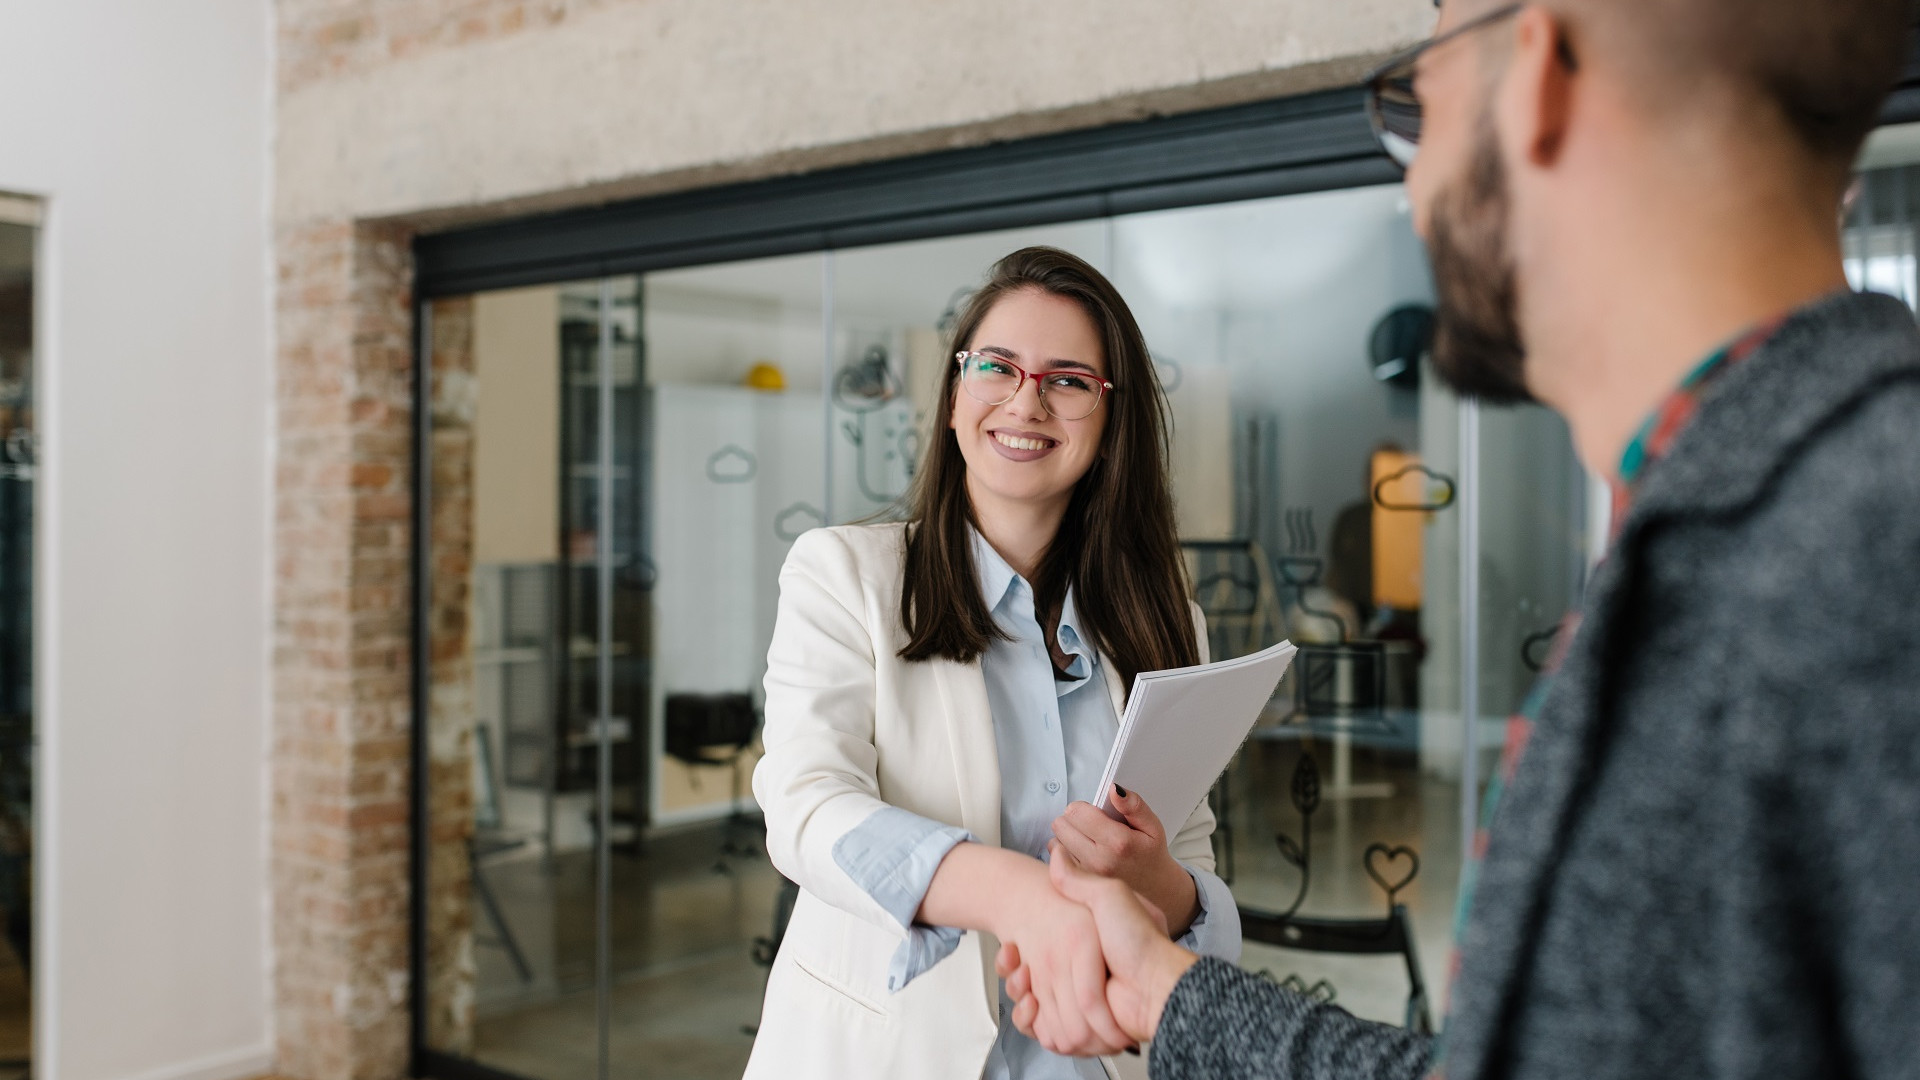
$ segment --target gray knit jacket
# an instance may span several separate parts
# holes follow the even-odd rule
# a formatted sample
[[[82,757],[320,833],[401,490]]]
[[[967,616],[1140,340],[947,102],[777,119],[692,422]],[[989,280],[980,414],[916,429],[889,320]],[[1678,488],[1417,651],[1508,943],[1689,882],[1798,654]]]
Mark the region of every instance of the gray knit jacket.
[[[1585,618],[1496,816],[1461,954],[1439,1066],[1450,1079],[1920,1077],[1920,333],[1909,310],[1884,296],[1838,295],[1796,313],[1768,344],[1711,384],[1695,420],[1644,477],[1614,550],[1589,587]],[[1433,1057],[1430,1041],[1305,1000],[1218,961],[1201,961],[1175,988],[1149,1053],[1155,1079],[1419,1077]]]

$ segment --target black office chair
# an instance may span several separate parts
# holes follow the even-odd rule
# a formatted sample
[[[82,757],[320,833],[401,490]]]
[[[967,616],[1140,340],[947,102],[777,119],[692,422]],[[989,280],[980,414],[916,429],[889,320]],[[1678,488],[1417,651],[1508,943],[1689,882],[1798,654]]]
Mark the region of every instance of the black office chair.
[[[739,832],[750,824],[740,805],[743,792],[742,762],[759,732],[760,716],[748,693],[697,694],[670,694],[665,699],[664,750],[671,757],[693,767],[727,766],[731,769],[732,800],[716,872],[730,873],[725,856],[755,857],[759,850],[750,842],[739,839]]]

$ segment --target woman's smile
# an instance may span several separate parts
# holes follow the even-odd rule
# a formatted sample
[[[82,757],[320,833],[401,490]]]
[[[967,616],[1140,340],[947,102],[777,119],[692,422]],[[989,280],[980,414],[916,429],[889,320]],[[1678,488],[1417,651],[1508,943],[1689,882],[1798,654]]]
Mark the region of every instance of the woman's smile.
[[[1008,429],[995,429],[990,431],[993,443],[1002,456],[1015,461],[1032,461],[1044,457],[1060,445],[1058,440],[1033,432]]]

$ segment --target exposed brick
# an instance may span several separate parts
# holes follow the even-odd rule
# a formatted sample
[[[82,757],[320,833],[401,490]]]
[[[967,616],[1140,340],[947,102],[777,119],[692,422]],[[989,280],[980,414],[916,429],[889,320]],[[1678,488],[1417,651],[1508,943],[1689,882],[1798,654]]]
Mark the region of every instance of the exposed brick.
[[[283,230],[278,237],[279,445],[275,514],[274,899],[278,1073],[301,1080],[398,1080],[408,1064],[406,1003],[408,756],[408,428],[411,411],[406,328],[411,306],[406,234],[392,227],[330,223]],[[338,10],[318,35],[338,49],[358,48],[380,30],[377,19]]]

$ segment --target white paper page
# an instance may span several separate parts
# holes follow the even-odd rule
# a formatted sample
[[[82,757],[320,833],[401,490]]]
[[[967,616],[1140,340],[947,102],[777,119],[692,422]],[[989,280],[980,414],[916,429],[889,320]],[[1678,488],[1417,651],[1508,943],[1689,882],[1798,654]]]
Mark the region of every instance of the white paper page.
[[[1114,783],[1142,797],[1170,832],[1178,829],[1195,810],[1251,730],[1298,649],[1284,641],[1261,652],[1215,664],[1138,675],[1095,804],[1117,819],[1110,804]]]

